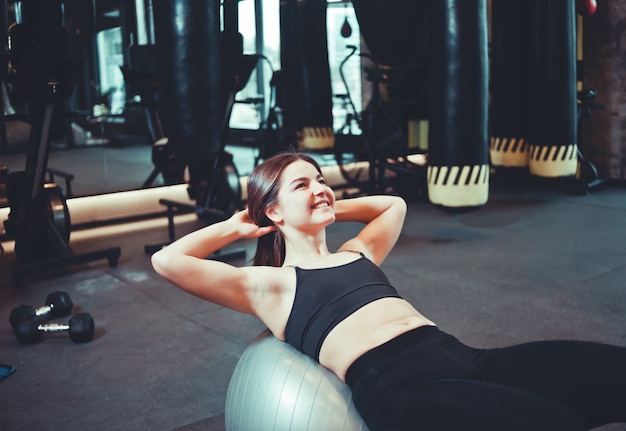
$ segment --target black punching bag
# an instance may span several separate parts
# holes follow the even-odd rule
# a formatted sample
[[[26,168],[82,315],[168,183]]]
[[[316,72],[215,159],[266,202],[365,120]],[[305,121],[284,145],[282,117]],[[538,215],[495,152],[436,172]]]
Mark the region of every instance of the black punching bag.
[[[382,65],[396,67],[404,67],[424,63],[428,44],[429,13],[428,6],[429,0],[353,0],[353,4],[363,39],[373,57]]]
[[[446,207],[473,207],[485,204],[488,198],[488,181],[489,177],[487,131],[488,88],[487,23],[487,9],[486,0],[431,0],[430,13],[429,115],[428,193],[431,202]]]
[[[157,49],[157,59],[159,68],[160,96],[164,130],[178,160],[185,164],[209,161],[221,151],[225,108],[225,91],[222,84],[221,52],[220,43],[220,0],[199,1],[195,0],[161,0],[153,3],[155,23],[155,34]]]
[[[526,3],[533,8],[533,18],[530,24],[532,53],[532,104],[531,127],[529,143],[529,166],[531,174],[544,177],[561,177],[575,175],[577,168],[577,138],[576,51],[576,25],[575,0],[531,0]]]
[[[375,158],[386,157],[393,158],[405,156],[408,152],[407,126],[413,120],[420,118],[428,118],[426,97],[427,75],[426,71],[429,27],[429,0],[352,0],[361,31],[361,35],[370,53],[378,64],[372,97],[363,113],[363,133],[367,135]]]
[[[285,86],[284,119],[286,128],[293,131],[300,140],[300,146],[304,149],[323,149],[333,147],[334,141],[332,106],[332,92],[328,59],[326,13],[326,2],[318,0],[281,0],[280,9],[281,64]]]
[[[533,8],[529,7],[528,0],[497,0],[492,2],[491,15],[491,74],[490,78],[491,88],[490,121],[491,134],[490,143],[490,158],[492,166],[507,167],[528,167],[528,140],[530,132],[531,99],[531,51],[529,26],[531,22]]]

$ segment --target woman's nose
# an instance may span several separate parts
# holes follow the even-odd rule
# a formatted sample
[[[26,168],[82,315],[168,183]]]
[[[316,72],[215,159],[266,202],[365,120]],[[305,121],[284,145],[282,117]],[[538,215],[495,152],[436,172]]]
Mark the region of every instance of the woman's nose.
[[[314,183],[313,181],[312,187],[313,193],[317,195],[323,193],[325,189],[325,185],[319,182],[315,181]]]

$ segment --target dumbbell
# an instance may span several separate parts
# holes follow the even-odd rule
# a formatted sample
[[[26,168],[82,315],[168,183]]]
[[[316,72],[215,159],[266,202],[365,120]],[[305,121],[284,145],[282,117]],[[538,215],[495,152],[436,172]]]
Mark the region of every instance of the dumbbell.
[[[36,308],[27,305],[23,305],[13,308],[9,319],[10,323],[15,331],[15,325],[26,319],[32,319],[41,322],[47,321],[51,319],[64,317],[69,315],[73,307],[73,303],[68,293],[63,291],[57,291],[49,293],[43,306]]]
[[[95,326],[94,321],[91,315],[87,313],[77,313],[71,318],[67,324],[61,323],[51,323],[43,324],[35,319],[26,319],[18,321],[14,328],[14,332],[19,343],[24,344],[34,344],[38,342],[43,338],[43,334],[47,332],[69,332],[70,339],[75,343],[86,343],[91,341],[94,336]]]

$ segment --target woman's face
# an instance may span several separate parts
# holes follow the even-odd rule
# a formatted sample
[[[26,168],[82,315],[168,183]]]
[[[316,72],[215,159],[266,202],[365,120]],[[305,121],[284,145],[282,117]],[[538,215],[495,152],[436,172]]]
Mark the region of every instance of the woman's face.
[[[279,225],[282,223],[296,227],[302,230],[330,225],[335,219],[334,205],[335,201],[335,195],[331,188],[327,186],[322,176],[313,165],[305,161],[299,160],[287,166],[281,173],[277,204],[270,210],[271,214],[270,218]]]

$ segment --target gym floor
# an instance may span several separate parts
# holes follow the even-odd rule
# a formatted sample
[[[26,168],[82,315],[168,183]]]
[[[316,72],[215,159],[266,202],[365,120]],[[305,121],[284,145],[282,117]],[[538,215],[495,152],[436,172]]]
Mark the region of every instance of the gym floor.
[[[71,245],[76,253],[113,246],[122,247],[118,266],[110,268],[105,259],[71,267],[49,276],[33,275],[17,286],[12,277],[15,261],[11,242],[2,243],[6,252],[0,255],[0,363],[14,365],[16,372],[0,382],[0,430],[223,430],[224,408],[229,379],[243,350],[265,327],[257,320],[194,298],[159,278],[153,271],[143,245],[167,241],[167,220],[163,217],[72,232]],[[493,347],[534,340],[566,338],[626,345],[626,186],[621,182],[582,196],[562,183],[504,179],[494,176],[487,205],[464,214],[447,212],[424,201],[411,201],[403,234],[383,267],[402,295],[446,331],[475,347]],[[41,306],[49,292],[58,290],[68,291],[75,305],[73,312],[89,312],[96,321],[95,340],[86,344],[73,344],[65,334],[47,334],[38,345],[19,345],[7,320],[13,307],[23,304]],[[356,223],[331,225],[328,237],[332,248],[357,231]],[[204,225],[193,215],[176,216],[176,237]],[[246,258],[232,261],[234,265],[247,265],[254,254],[254,242],[242,241],[231,247],[246,250]],[[57,167],[75,173],[95,171],[93,167],[68,163]],[[142,184],[150,169],[123,169],[136,174],[133,184]],[[610,425],[601,430],[626,430],[626,425]]]

